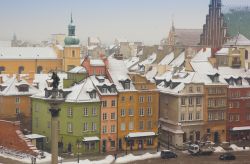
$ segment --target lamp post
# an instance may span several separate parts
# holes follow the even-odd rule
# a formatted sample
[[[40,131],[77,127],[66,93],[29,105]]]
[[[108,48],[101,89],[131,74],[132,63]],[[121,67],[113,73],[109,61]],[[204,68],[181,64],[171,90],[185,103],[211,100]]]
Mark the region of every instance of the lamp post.
[[[157,150],[158,153],[160,146],[160,142],[161,128],[161,124],[159,124],[158,129],[157,135],[158,137]]]
[[[77,138],[77,143],[76,141],[77,147],[77,163],[79,163],[79,150],[81,147],[81,143]]]
[[[130,141],[130,137],[129,136],[125,136],[126,146],[126,156],[127,154],[127,147]]]

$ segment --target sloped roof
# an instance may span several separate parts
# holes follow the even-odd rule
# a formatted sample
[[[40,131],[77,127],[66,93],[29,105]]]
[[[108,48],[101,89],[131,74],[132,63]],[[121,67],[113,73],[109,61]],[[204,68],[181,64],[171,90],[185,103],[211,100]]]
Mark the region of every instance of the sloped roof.
[[[225,42],[225,46],[233,46],[231,45],[238,46],[250,46],[250,40],[248,39],[243,35],[239,33],[236,35],[236,36],[231,39],[226,43]]]
[[[0,59],[57,59],[57,55],[53,49],[49,47],[0,47]]]
[[[1,85],[6,87],[2,92],[1,90],[0,95],[6,96],[19,95],[32,95],[38,93],[39,91],[38,89],[31,85],[26,81],[23,79],[22,78],[19,82],[15,77],[13,77],[11,78],[2,84]],[[20,86],[21,85],[28,85],[29,89],[28,91],[23,92],[18,90],[18,86]]]
[[[172,61],[174,58],[174,54],[172,51],[171,53],[166,55],[159,63],[159,65],[169,65]]]
[[[68,94],[65,100],[67,102],[79,102],[77,103],[84,102],[99,102],[100,100],[98,94],[96,94],[96,98],[91,98],[88,92],[90,90],[95,90],[95,88],[90,78],[87,78],[81,83],[71,87],[67,90],[69,90],[72,92]]]
[[[86,69],[84,67],[80,66],[76,66],[76,67],[70,70],[69,73],[86,73]]]
[[[198,45],[200,42],[200,36],[202,33],[202,29],[175,29],[176,39],[175,37],[176,43],[176,44],[180,44],[182,45],[189,46]]]
[[[130,83],[130,89],[127,89],[125,90],[120,82],[120,80],[124,80],[129,79],[131,81],[130,77],[128,75],[128,71],[126,66],[123,60],[118,60],[113,57],[114,56],[110,56],[108,57],[109,63],[109,68],[108,70],[112,79],[112,80],[116,86],[118,91],[135,91],[135,87],[134,87],[133,83]]]

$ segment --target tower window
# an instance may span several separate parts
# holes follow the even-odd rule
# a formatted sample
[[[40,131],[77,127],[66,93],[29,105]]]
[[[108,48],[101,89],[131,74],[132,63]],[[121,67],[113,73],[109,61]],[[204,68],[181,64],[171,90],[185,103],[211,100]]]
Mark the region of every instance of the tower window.
[[[75,57],[75,51],[73,49],[72,53],[72,57]]]

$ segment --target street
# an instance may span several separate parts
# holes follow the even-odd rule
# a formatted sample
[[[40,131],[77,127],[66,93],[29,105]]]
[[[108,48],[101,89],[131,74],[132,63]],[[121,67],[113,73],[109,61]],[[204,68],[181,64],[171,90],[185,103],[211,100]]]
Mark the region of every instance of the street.
[[[221,153],[213,153],[212,155],[208,156],[194,156],[187,154],[181,153],[183,152],[178,152],[178,157],[175,159],[163,159],[159,158],[146,160],[142,161],[131,162],[130,164],[163,164],[167,163],[176,164],[226,164],[224,163],[231,164],[249,164],[250,162],[250,152],[248,151],[244,151],[246,152],[234,152],[232,153],[236,156],[236,160],[230,161],[222,161],[218,159]]]

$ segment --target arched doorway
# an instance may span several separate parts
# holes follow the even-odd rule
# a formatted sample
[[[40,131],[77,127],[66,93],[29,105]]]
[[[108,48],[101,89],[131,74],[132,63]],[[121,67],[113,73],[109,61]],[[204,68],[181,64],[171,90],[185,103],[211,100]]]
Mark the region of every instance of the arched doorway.
[[[219,133],[216,131],[214,134],[214,143],[218,143],[219,141]]]

